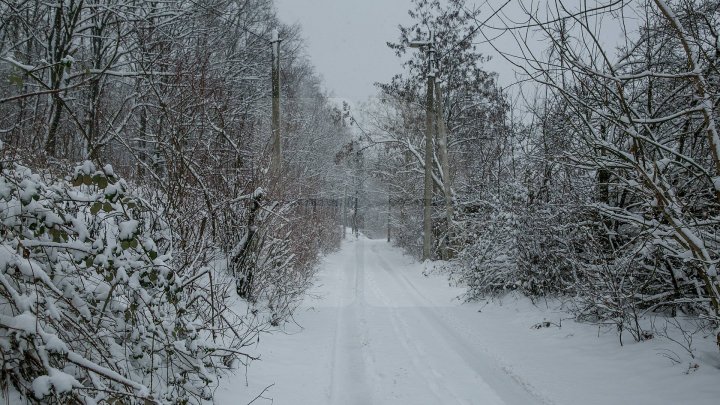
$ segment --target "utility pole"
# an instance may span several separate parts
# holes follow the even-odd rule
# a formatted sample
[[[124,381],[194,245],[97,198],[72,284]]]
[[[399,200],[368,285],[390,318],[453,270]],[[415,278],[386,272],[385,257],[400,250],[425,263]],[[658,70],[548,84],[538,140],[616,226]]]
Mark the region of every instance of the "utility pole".
[[[431,70],[428,74],[427,83],[426,108],[425,154],[424,161],[424,188],[423,211],[423,260],[431,260],[432,236],[432,197],[433,189],[432,176],[433,148],[434,106],[434,93],[435,77],[432,68],[433,63],[430,61]]]
[[[433,189],[432,174],[433,150],[434,108],[434,93],[436,69],[435,62],[435,36],[432,30],[429,35],[429,41],[417,41],[409,43],[409,47],[425,49],[428,53],[428,66],[427,83],[426,106],[426,123],[425,140],[424,175],[423,221],[423,260],[427,260],[431,259],[432,237],[432,198]]]
[[[388,200],[387,221],[387,242],[391,242],[391,214],[392,202],[390,190],[388,188]]]
[[[347,184],[345,184],[343,197],[342,202],[342,221],[343,235],[343,239],[346,239],[347,223]]]
[[[272,85],[272,135],[271,158],[270,173],[271,177],[276,184],[279,180],[282,168],[281,121],[280,114],[280,42],[278,30],[273,30],[271,42],[272,50],[272,67],[271,71]]]
[[[353,226],[353,232],[357,240],[359,237],[359,223],[358,214],[358,196],[359,192],[356,190],[354,199],[354,203],[353,220],[352,218]]]
[[[438,133],[438,144],[440,164],[442,173],[443,190],[445,199],[446,217],[446,238],[443,250],[444,259],[450,259],[450,243],[452,235],[453,208],[451,190],[447,143],[447,129],[444,118],[443,105],[443,96],[441,83],[435,83],[436,105],[436,118]]]

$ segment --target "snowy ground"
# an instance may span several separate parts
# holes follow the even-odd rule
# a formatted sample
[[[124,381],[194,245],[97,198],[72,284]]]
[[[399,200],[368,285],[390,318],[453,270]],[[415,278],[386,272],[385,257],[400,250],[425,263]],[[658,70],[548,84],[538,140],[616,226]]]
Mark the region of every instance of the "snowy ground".
[[[217,392],[217,405],[246,404],[273,383],[255,404],[517,404],[717,404],[720,396],[720,358],[710,339],[697,336],[693,344],[696,358],[692,360],[678,344],[659,338],[636,344],[627,336],[624,348],[620,346],[615,331],[563,320],[562,326],[537,329],[531,327],[546,319],[557,324],[566,314],[532,306],[526,299],[512,297],[490,304],[463,304],[456,298],[463,289],[450,287],[442,275],[422,276],[423,266],[384,242],[362,238],[344,243],[342,250],[324,260],[314,294],[296,314],[297,325],[286,326],[283,333],[263,336],[257,349],[262,355],[262,361],[253,363],[248,372],[225,378]],[[675,364],[668,359],[668,355],[682,361]]]

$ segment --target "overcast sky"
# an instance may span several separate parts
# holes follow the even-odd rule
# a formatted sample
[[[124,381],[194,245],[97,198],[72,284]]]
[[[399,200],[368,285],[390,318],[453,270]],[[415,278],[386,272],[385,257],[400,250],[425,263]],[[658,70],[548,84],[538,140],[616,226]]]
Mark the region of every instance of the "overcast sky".
[[[377,94],[374,82],[388,82],[393,75],[402,72],[400,61],[386,45],[387,41],[396,41],[399,36],[398,25],[411,23],[408,11],[412,5],[410,0],[276,0],[277,10],[282,21],[289,24],[298,23],[302,26],[303,35],[307,43],[307,51],[319,74],[323,77],[326,87],[335,97],[348,100],[355,104],[366,101]],[[488,70],[500,72],[500,84],[505,85],[515,81],[511,66],[497,56],[485,66]],[[488,46],[481,46],[482,52],[489,55],[496,53]]]
[[[410,8],[410,0],[275,0],[281,20],[286,23],[300,23],[308,46],[308,53],[319,74],[323,77],[327,88],[337,97],[357,103],[364,101],[376,94],[376,90],[373,86],[373,82],[387,82],[395,74],[401,71],[400,61],[384,43],[395,40],[399,37],[398,24],[410,22],[406,11]]]
[[[407,12],[412,5],[410,0],[275,0],[281,20],[288,24],[299,23],[302,27],[303,35],[307,43],[307,51],[318,73],[323,77],[326,87],[335,97],[347,100],[356,105],[376,96],[377,91],[372,83],[389,81],[393,75],[402,72],[400,61],[385,44],[389,41],[396,41],[399,36],[398,25],[411,23]],[[481,52],[492,57],[492,61],[485,65],[485,69],[499,73],[499,84],[504,87],[511,85],[516,79],[513,66],[497,54],[488,44],[478,44]],[[523,21],[525,15],[520,9],[518,1],[539,8],[542,15],[544,0],[515,0],[505,5],[500,14],[490,20],[488,26],[500,26],[499,17],[519,24]],[[513,53],[517,46],[509,35],[495,36],[497,32],[488,27],[484,32],[493,38],[493,42],[504,51]],[[605,18],[603,25],[603,36],[611,43],[619,43],[618,37],[624,39],[618,28],[613,29]],[[490,16],[504,1],[489,0],[474,2],[483,5],[483,16]],[[580,6],[571,0],[567,3],[571,10]],[[608,2],[608,0],[591,0],[591,4]],[[546,47],[538,41],[538,49]],[[510,87],[510,93],[516,92]]]

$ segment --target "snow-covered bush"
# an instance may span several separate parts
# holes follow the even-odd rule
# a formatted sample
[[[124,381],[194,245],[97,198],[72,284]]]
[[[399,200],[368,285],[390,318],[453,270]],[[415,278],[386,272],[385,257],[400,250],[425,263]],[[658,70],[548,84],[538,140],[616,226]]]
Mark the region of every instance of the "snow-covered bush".
[[[228,368],[243,353],[239,350],[252,333],[229,311],[224,303],[226,291],[212,281],[213,271],[201,264],[179,267],[174,264],[172,247],[175,241],[171,229],[152,205],[128,192],[127,184],[115,175],[110,165],[98,170],[90,161],[78,166],[71,177],[60,179],[44,176],[18,164],[5,162],[0,177],[0,351],[2,355],[2,382],[32,401],[55,403],[199,403],[212,397],[212,387],[220,370]]]
[[[483,296],[501,293],[508,290],[517,288],[517,219],[515,214],[511,212],[508,206],[497,199],[493,199],[467,207],[458,215],[457,228],[463,230],[455,238],[454,245],[463,247],[449,266],[455,279],[468,287],[468,291],[466,295],[468,299],[477,299]]]
[[[518,238],[518,255],[517,259],[518,273],[518,282],[523,292],[531,297],[571,293],[573,283],[577,281],[577,263],[571,259],[572,252],[583,249],[585,241],[582,236],[584,227],[582,214],[567,207],[544,206],[540,210],[535,207],[527,207],[519,221]]]
[[[244,230],[229,257],[229,268],[236,281],[237,295],[267,307],[272,313],[272,321],[275,325],[291,314],[295,306],[303,296],[313,275],[312,264],[298,260],[291,248],[297,244],[293,243],[292,231],[283,217],[292,211],[290,205],[282,206],[277,202],[261,209],[260,201],[263,193],[259,190],[253,194],[247,214],[248,225]]]

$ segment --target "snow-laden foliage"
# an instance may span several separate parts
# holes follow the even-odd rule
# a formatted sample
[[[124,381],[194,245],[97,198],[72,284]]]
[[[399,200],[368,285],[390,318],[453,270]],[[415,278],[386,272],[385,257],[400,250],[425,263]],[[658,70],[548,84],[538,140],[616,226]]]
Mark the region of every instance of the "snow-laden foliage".
[[[271,323],[276,326],[289,316],[303,297],[312,280],[316,261],[307,257],[307,247],[320,244],[319,240],[307,240],[300,229],[295,228],[284,218],[296,214],[294,205],[281,206],[276,204],[260,209],[260,195],[256,193],[248,211],[249,223],[236,246],[229,256],[229,269],[237,280],[236,290],[239,295],[255,303],[261,303],[271,311]]]
[[[337,111],[324,94],[321,83],[304,52],[299,27],[278,22],[273,0],[222,0],[209,3],[186,0],[164,2],[109,0],[100,2],[63,1],[56,4],[26,1],[0,4],[0,78],[0,135],[12,156],[39,173],[60,172],[77,161],[90,160],[99,168],[109,163],[143,200],[143,216],[125,218],[138,221],[138,232],[151,231],[163,237],[156,244],[172,251],[172,262],[165,263],[178,273],[195,275],[211,263],[228,270],[214,275],[212,285],[249,301],[250,313],[269,310],[272,323],[283,323],[305,292],[319,256],[340,245],[339,207],[326,203],[338,197],[333,157],[347,134],[335,117]],[[280,33],[283,170],[275,179],[268,175],[271,90],[271,49],[269,42],[275,29]],[[119,215],[107,215],[105,203],[85,206],[86,220],[123,231],[114,221]],[[210,310],[210,319],[220,332],[224,292],[217,291],[208,298],[219,307]],[[209,273],[193,281],[209,287]],[[181,380],[157,371],[156,379]],[[204,306],[205,295],[189,301]],[[237,277],[232,281],[218,279],[222,276]],[[242,332],[235,339],[244,340]]]
[[[491,74],[482,72],[483,56],[475,51],[475,35],[492,43],[497,34],[485,31],[484,19],[461,0],[446,2],[416,0],[411,14],[415,24],[400,29],[400,41],[389,46],[401,56],[408,54],[405,73],[382,86],[386,111],[375,112],[376,141],[390,146],[395,153],[377,165],[400,201],[418,201],[423,192],[419,182],[425,169],[422,158],[428,52],[409,53],[410,41],[424,40],[428,26],[435,31],[439,68],[434,73],[447,92],[441,108],[448,133],[450,176],[441,171],[439,137],[435,139],[433,219],[434,257],[448,260],[453,276],[468,286],[469,300],[516,289],[532,297],[561,295],[581,320],[616,325],[620,332],[629,330],[638,341],[646,337],[638,319],[651,313],[669,317],[681,314],[702,318],[706,326],[720,325],[719,235],[720,179],[720,78],[718,70],[718,0],[695,1],[599,2],[591,9],[561,2],[538,12],[527,9],[527,26],[498,13],[489,15],[493,27],[509,27],[505,35],[517,39],[516,49],[496,48],[500,55],[524,71],[526,80],[536,82],[513,110]],[[417,253],[417,224],[404,222],[401,210],[391,221],[398,245]],[[627,40],[614,50],[604,42],[612,23],[623,31]],[[441,197],[446,182],[450,182],[454,216],[448,225]],[[538,36],[548,39],[546,52],[538,51]],[[411,208],[414,218],[421,217],[421,211]],[[628,25],[628,14],[639,17]],[[512,116],[516,112],[524,113],[522,120]]]
[[[451,265],[456,278],[470,289],[468,298],[478,298],[488,294],[494,294],[517,288],[517,266],[516,262],[518,254],[517,236],[517,215],[512,212],[511,199],[504,201],[494,197],[491,201],[483,201],[471,206],[467,206],[461,211],[457,213],[455,227],[457,231],[452,245],[465,245],[465,249],[460,250]]]
[[[6,163],[0,175],[0,339],[3,380],[32,401],[56,403],[194,403],[210,399],[219,372],[244,355],[240,350],[253,333],[223,304],[227,292],[212,282],[213,271],[202,264],[179,267],[174,259],[176,239],[163,216],[149,203],[128,191],[127,183],[115,175],[111,166],[98,169],[89,161],[76,168],[73,175],[64,180],[42,175],[18,164]]]

